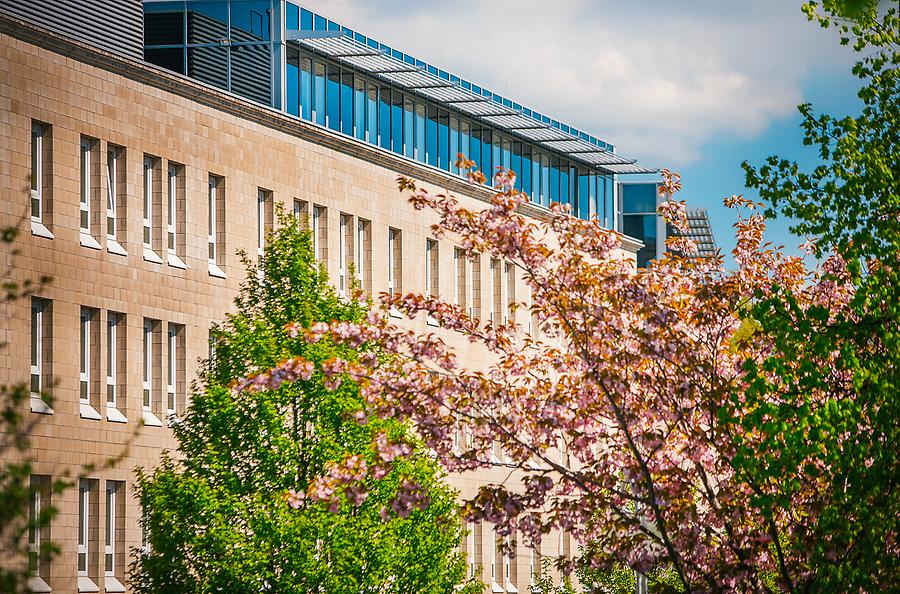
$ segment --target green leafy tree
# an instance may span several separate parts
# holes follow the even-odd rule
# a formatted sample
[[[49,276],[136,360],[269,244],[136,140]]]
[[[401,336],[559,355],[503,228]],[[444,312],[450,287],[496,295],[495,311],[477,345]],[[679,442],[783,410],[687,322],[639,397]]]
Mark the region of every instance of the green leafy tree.
[[[149,542],[132,566],[134,589],[143,593],[227,592],[231,594],[269,592],[345,592],[454,593],[465,579],[465,561],[456,549],[462,535],[455,493],[443,483],[444,476],[436,463],[422,448],[386,467],[377,479],[367,478],[364,495],[330,493],[320,479],[338,462],[352,455],[361,468],[378,463],[376,450],[410,437],[405,426],[392,419],[362,418],[363,402],[356,384],[346,380],[332,391],[334,378],[310,371],[308,379],[284,384],[276,389],[234,391],[233,382],[296,357],[321,365],[337,356],[353,360],[359,353],[349,347],[292,338],[286,329],[288,322],[361,321],[368,307],[358,300],[340,299],[314,261],[310,235],[291,218],[279,214],[280,227],[269,235],[265,254],[258,266],[244,258],[247,276],[236,299],[236,312],[214,331],[214,357],[196,384],[191,404],[174,431],[180,445],[178,458],[166,455],[157,469],[138,474],[138,492]],[[427,487],[428,500],[404,508],[402,494],[408,478]],[[468,583],[464,591],[480,591],[480,584]]]
[[[38,516],[30,516],[29,505],[35,486],[31,485],[31,461],[28,454],[29,438],[36,421],[24,419],[22,412],[30,400],[30,386],[26,383],[0,385],[0,592],[15,594],[28,592],[28,580],[35,564],[56,554],[58,549],[50,540],[42,539],[40,550],[33,552],[28,548],[28,535],[47,527],[57,511],[48,505]],[[6,253],[8,259],[2,268],[2,284],[0,288],[0,305],[5,309],[18,300],[25,299],[38,292],[50,281],[48,277],[17,279],[15,272],[15,258],[18,253],[15,243],[28,217],[22,216],[14,223],[0,227],[0,253]],[[70,484],[65,478],[57,478],[45,487],[53,493],[59,493]],[[51,394],[42,394],[43,400],[50,402]],[[0,342],[0,349],[7,348],[8,343]]]
[[[900,582],[900,467],[897,454],[900,441],[900,278],[900,13],[895,2],[825,0],[803,6],[810,19],[839,31],[842,44],[850,46],[862,56],[853,69],[862,84],[858,94],[863,106],[858,115],[842,117],[816,113],[810,104],[800,105],[805,144],[818,148],[821,163],[807,171],[793,161],[772,156],[759,168],[744,163],[748,187],[756,188],[768,207],[767,216],[788,215],[797,221],[791,230],[810,239],[808,248],[819,257],[826,257],[826,273],[834,275],[834,290],[840,290],[839,278],[848,279],[852,296],[848,308],[838,315],[824,307],[802,309],[785,291],[760,300],[750,311],[756,330],[774,336],[776,347],[769,358],[751,367],[756,414],[741,420],[742,429],[764,437],[766,447],[752,451],[738,449],[735,461],[749,476],[767,476],[781,479],[781,493],[762,497],[756,502],[762,509],[784,509],[796,491],[813,485],[824,494],[822,508],[795,517],[797,538],[776,540],[778,558],[809,556],[805,575],[795,575],[790,590],[809,583],[808,592],[865,592],[894,590]],[[787,366],[783,362],[824,360],[833,362],[828,372],[814,365]],[[809,393],[827,393],[825,400],[809,400]]]

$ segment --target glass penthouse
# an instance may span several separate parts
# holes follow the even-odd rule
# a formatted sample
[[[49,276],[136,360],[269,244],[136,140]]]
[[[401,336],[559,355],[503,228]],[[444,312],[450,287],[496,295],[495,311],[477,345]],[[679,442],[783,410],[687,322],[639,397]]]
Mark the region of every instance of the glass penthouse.
[[[655,172],[617,154],[613,145],[298,6],[291,0],[145,0],[145,60],[160,66],[452,174],[461,173],[454,165],[457,153],[465,153],[487,175],[499,166],[516,172],[518,186],[536,204],[547,206],[552,202],[567,203],[580,218],[597,217],[606,227],[622,231],[622,214],[616,199],[616,175]]]

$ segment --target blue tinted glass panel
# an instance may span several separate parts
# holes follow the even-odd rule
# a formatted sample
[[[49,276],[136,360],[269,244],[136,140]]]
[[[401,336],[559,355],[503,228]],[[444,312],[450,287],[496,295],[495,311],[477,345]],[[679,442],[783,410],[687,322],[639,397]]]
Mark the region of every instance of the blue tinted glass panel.
[[[300,100],[299,94],[300,76],[300,69],[297,60],[288,59],[286,63],[286,69],[285,73],[286,77],[286,111],[292,115],[299,116]],[[288,3],[288,7],[292,6]]]
[[[471,130],[469,121],[462,120],[460,123],[460,139],[459,152],[463,153],[467,158],[471,153]]]
[[[305,9],[301,9],[300,14],[300,26],[301,30],[313,30],[313,25],[314,17],[313,13]]]
[[[654,182],[646,183],[630,183],[622,185],[623,212],[628,213],[655,213],[656,209],[657,195],[657,184]]]
[[[451,161],[449,157],[449,113],[441,110],[438,120],[438,166],[444,170],[449,171]]]
[[[391,122],[390,113],[391,109],[390,100],[390,89],[382,86],[379,90],[379,146],[386,149],[390,150],[391,146]]]
[[[329,66],[328,70],[326,90],[326,108],[327,114],[326,121],[326,125],[333,130],[340,130],[340,72],[335,66]]]
[[[395,90],[392,94],[392,150],[399,154],[403,154],[403,143],[404,139],[403,128],[404,115],[403,110],[403,95],[399,92]]]
[[[426,147],[426,109],[424,104],[416,102],[415,107],[415,145],[414,152],[416,160],[425,161]]]
[[[568,164],[563,161],[560,166],[560,203],[572,206],[574,206],[570,190],[570,176]],[[574,207],[571,212],[575,215]]]
[[[328,21],[327,26],[327,30],[331,31],[335,31],[339,32],[341,29],[340,25],[337,23],[332,21]]]
[[[520,142],[512,142],[512,156],[511,169],[516,175],[516,182],[515,187],[520,190],[523,188],[523,171],[522,146]]]
[[[309,121],[312,117],[312,66],[311,61],[307,58],[301,58],[300,63],[300,93],[301,117]]]
[[[551,202],[560,202],[560,195],[559,188],[560,180],[559,159],[556,157],[552,157],[552,161],[550,169],[550,176],[549,197]]]
[[[354,129],[353,108],[354,102],[353,74],[344,70],[341,74],[341,105],[340,109],[341,131],[348,135],[353,135]]]
[[[493,173],[492,146],[492,131],[488,129],[482,129],[482,140],[481,144],[482,150],[481,165],[481,169],[486,178],[489,185],[492,185]]]
[[[450,126],[449,151],[448,155],[452,172],[459,175],[459,168],[456,166],[457,156],[459,152],[460,140],[460,123],[458,118],[452,117],[450,119]]]
[[[492,167],[490,171],[489,180],[492,186],[493,184],[493,177],[497,172],[497,167],[503,167],[501,144],[501,137],[495,130],[492,134]]]
[[[368,91],[367,104],[366,127],[366,140],[372,144],[378,144],[378,89],[376,85],[368,83],[367,87]]]
[[[188,76],[192,77],[227,91],[227,47],[204,47],[192,48],[188,47],[187,51],[188,65]]]
[[[366,140],[366,124],[365,120],[366,112],[366,82],[360,77],[356,75],[354,83],[354,133],[357,138],[361,140]]]
[[[527,148],[522,156],[522,166],[521,189],[530,199],[532,195],[534,167]]]
[[[325,65],[315,61],[313,71],[313,120],[320,125],[325,125],[326,121],[326,88]]]
[[[475,169],[483,171],[482,164],[481,127],[473,124],[471,130],[469,156],[470,160],[475,161]]]
[[[507,140],[502,140],[502,155],[501,166],[505,169],[511,169],[512,165],[511,142]]]
[[[541,156],[541,199],[540,203],[545,206],[549,206],[550,200],[550,182],[551,178],[550,167],[550,159],[548,155],[545,154]]]
[[[425,144],[426,162],[433,166],[438,166],[438,129],[437,112],[435,108],[428,106],[427,109],[426,132]]]
[[[590,177],[587,175],[578,175],[577,180],[578,187],[577,198],[577,213],[580,218],[585,219],[590,219],[590,202]]]
[[[286,30],[298,30],[300,26],[299,18],[300,11],[299,7],[290,3],[286,3]]]
[[[415,158],[415,109],[413,101],[408,98],[404,98],[403,116],[404,140],[404,155],[410,158]]]
[[[271,39],[271,6],[269,0],[245,0],[239,1],[231,0],[231,33],[230,37],[234,42],[267,41]]]
[[[187,2],[187,44],[199,44],[218,43],[220,39],[227,38],[227,4],[223,2],[210,3],[204,2]]]
[[[315,14],[314,19],[314,30],[321,31],[327,30],[327,20],[323,17]]]

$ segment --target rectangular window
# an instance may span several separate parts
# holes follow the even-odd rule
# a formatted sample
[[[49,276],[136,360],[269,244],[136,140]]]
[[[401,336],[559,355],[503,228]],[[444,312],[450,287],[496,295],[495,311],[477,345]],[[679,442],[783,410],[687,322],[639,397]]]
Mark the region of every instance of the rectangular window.
[[[468,282],[467,293],[470,296],[469,301],[469,315],[473,318],[481,317],[481,256],[478,254],[474,254],[469,261],[467,277]]]
[[[322,206],[314,205],[312,213],[311,229],[313,253],[317,262],[322,263],[327,263],[327,209]]]
[[[477,527],[475,522],[469,522],[467,526],[468,527],[467,538],[468,575],[469,578],[475,578],[476,570],[478,565],[477,561],[476,532]]]
[[[185,225],[186,221],[185,211],[186,207],[185,192],[184,166],[176,163],[169,162],[167,169],[166,191],[167,199],[167,246],[168,264],[177,268],[186,269],[184,261],[186,243],[185,234]]]
[[[28,514],[28,569],[30,576],[30,582],[41,587],[40,591],[50,592],[50,588],[43,579],[49,577],[50,563],[49,547],[50,527],[50,517],[49,513],[51,500],[50,476],[42,475],[31,475]]]
[[[309,206],[307,201],[296,199],[293,200],[293,216],[300,224],[300,228],[305,229],[309,227]]]
[[[80,315],[80,370],[79,377],[80,413],[83,418],[90,418],[99,419],[100,417],[95,408],[98,403],[96,387],[99,383],[99,334],[96,329],[99,316],[99,312],[93,308],[82,307]]]
[[[371,293],[371,283],[372,273],[371,269],[372,261],[371,230],[371,223],[364,219],[358,217],[356,228],[356,273],[362,290],[367,293]]]
[[[261,257],[264,253],[267,232],[272,228],[273,208],[273,201],[272,192],[262,189],[258,189],[257,204],[257,254]]]
[[[125,180],[125,149],[120,147],[109,144],[107,148],[106,171],[107,200],[106,209],[106,227],[107,247],[108,251],[121,255],[127,255],[118,240],[122,234],[126,218]]]
[[[209,271],[211,275],[224,278],[225,246],[225,211],[224,178],[210,175],[208,179],[208,255]]]
[[[401,280],[402,272],[402,242],[400,230],[389,228],[388,237],[388,293],[394,295],[402,292],[402,284]]]
[[[353,216],[341,213],[339,223],[339,268],[338,275],[339,277],[338,288],[340,295],[345,295],[350,288],[351,283],[350,278],[350,266],[354,259],[354,241]]]
[[[94,213],[98,212],[99,184],[99,161],[97,157],[97,148],[99,144],[97,140],[82,136],[80,144],[80,239],[82,246],[100,250],[100,245],[93,237],[93,226],[99,217],[95,217]]]
[[[49,346],[49,338],[46,332],[48,321],[49,302],[43,299],[32,297],[31,318],[31,369],[30,382],[32,398],[42,399],[50,351]]]
[[[149,156],[145,156],[143,164],[143,207],[142,211],[143,231],[143,244],[145,251],[145,259],[148,251],[152,252],[154,245],[153,227],[154,177],[154,158]]]
[[[90,206],[92,189],[91,176],[91,150],[92,140],[82,137],[80,145],[80,229],[82,233],[90,234]]]
[[[31,218],[32,222],[38,224],[32,226],[34,232],[42,229],[45,235],[50,235],[45,226],[49,226],[49,184],[51,167],[50,166],[50,126],[36,121],[32,121],[31,134],[31,163],[30,186]]]
[[[120,481],[106,481],[105,498],[104,549],[104,564],[105,588],[107,592],[124,592],[125,590],[119,578],[124,578],[125,555],[124,536],[124,501],[125,483]]]
[[[490,320],[497,324],[502,323],[504,314],[502,301],[503,293],[502,289],[503,281],[501,262],[497,259],[492,258],[490,262],[490,280],[491,284],[489,293],[491,302],[490,313]]]
[[[437,297],[439,292],[439,246],[437,241],[432,239],[426,239],[426,250],[425,289],[430,296]]]
[[[464,311],[468,311],[467,272],[467,265],[464,250],[460,248],[455,248],[454,253],[454,285],[455,303],[461,307]]]
[[[167,346],[166,401],[166,417],[171,421],[177,419],[178,410],[183,410],[184,404],[184,373],[185,367],[184,344],[184,325],[169,323],[167,335]]]
[[[161,364],[161,342],[158,338],[160,322],[149,319],[144,319],[143,330],[142,375],[142,407],[144,423],[149,426],[161,426],[161,423],[155,413],[159,404],[153,395],[158,393],[158,388],[161,384],[160,370]]]
[[[120,401],[120,394],[124,389],[126,367],[125,356],[125,314],[110,312],[107,314],[106,359],[106,397],[107,419],[114,422],[125,422],[125,418],[121,411],[122,405]]]
[[[506,309],[508,320],[514,322],[515,318],[516,286],[515,265],[508,262],[504,264],[505,270],[506,294]]]
[[[79,578],[79,590],[82,590],[83,578],[90,578],[90,560],[93,552],[91,547],[93,543],[92,533],[96,520],[93,513],[94,485],[95,481],[84,479],[79,481],[78,511],[77,567],[77,574]]]

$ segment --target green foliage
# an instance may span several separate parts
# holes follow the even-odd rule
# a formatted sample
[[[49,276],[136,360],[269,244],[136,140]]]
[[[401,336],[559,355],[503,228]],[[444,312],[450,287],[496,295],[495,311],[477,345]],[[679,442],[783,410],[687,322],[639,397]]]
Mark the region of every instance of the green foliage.
[[[56,512],[54,507],[46,507],[37,518],[29,518],[29,505],[32,493],[31,477],[32,467],[28,456],[29,438],[35,421],[26,421],[22,414],[30,399],[29,384],[0,385],[0,549],[7,553],[0,556],[0,592],[15,594],[28,592],[27,582],[29,575],[26,559],[29,553],[27,537],[30,530],[39,530],[50,523]],[[5,305],[31,296],[49,282],[50,278],[15,280],[14,275],[16,250],[13,246],[26,219],[23,215],[14,225],[0,228],[0,248],[10,254],[9,264],[3,269],[0,293],[0,303]],[[58,554],[58,549],[52,542],[44,540],[38,555],[45,559]],[[57,478],[48,487],[52,493],[59,493],[70,484],[63,478]],[[45,403],[50,401],[50,394],[44,394]],[[0,348],[8,347],[6,343],[0,343]]]
[[[191,405],[174,432],[180,444],[178,458],[167,456],[155,471],[139,473],[138,496],[144,508],[150,548],[138,557],[133,566],[133,587],[141,593],[375,592],[450,593],[464,580],[465,560],[454,550],[462,535],[455,493],[442,483],[444,477],[437,464],[421,449],[408,460],[398,460],[384,479],[369,481],[369,497],[358,507],[342,497],[336,510],[307,498],[294,510],[285,499],[287,491],[305,492],[312,480],[325,474],[328,465],[358,453],[370,463],[374,460],[373,437],[383,431],[394,438],[406,436],[407,428],[392,419],[371,419],[361,425],[353,417],[363,406],[357,385],[345,380],[334,392],[325,388],[319,371],[310,379],[271,390],[234,392],[229,383],[297,355],[318,364],[337,356],[353,361],[357,352],[325,341],[313,344],[289,337],[284,326],[295,321],[307,326],[319,321],[364,319],[366,305],[339,298],[322,271],[314,264],[310,235],[291,218],[279,214],[280,228],[269,235],[264,257],[258,267],[245,260],[248,275],[235,302],[236,312],[215,330],[215,355],[195,387]],[[402,478],[410,476],[427,488],[431,500],[428,506],[402,519],[389,511]],[[461,591],[480,591],[480,584],[471,583]]]
[[[831,250],[845,262],[854,293],[847,314],[833,315],[825,306],[803,310],[786,294],[758,301],[751,314],[761,330],[775,338],[777,348],[767,360],[747,363],[752,379],[748,394],[756,413],[743,420],[743,429],[763,437],[762,449],[738,449],[734,465],[763,482],[778,481],[778,492],[761,494],[755,503],[765,510],[783,509],[800,489],[812,486],[828,495],[824,508],[799,513],[790,509],[800,529],[794,542],[773,535],[773,556],[790,556],[794,550],[809,555],[809,576],[787,586],[809,581],[811,592],[884,591],[900,583],[897,540],[900,529],[900,473],[897,453],[900,440],[900,399],[896,398],[900,379],[900,107],[900,18],[893,2],[808,2],[803,10],[823,27],[837,27],[843,43],[864,54],[853,70],[863,84],[858,93],[863,105],[860,115],[843,117],[815,114],[811,105],[801,105],[805,144],[818,147],[821,164],[805,172],[793,161],[771,157],[759,168],[744,164],[748,187],[758,188],[772,218],[780,212],[796,219],[793,232],[815,238],[818,257]],[[825,360],[832,359],[833,369],[785,365],[784,361]],[[828,271],[839,284],[842,260],[832,259]]]
[[[632,594],[637,591],[637,576],[632,569],[621,563],[614,563],[611,567],[595,569],[584,565],[578,568],[577,573],[580,583],[589,591],[596,594]],[[651,594],[675,594],[684,592],[683,588],[677,574],[673,569],[664,567],[656,567],[645,576],[647,591]]]

